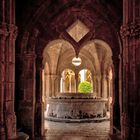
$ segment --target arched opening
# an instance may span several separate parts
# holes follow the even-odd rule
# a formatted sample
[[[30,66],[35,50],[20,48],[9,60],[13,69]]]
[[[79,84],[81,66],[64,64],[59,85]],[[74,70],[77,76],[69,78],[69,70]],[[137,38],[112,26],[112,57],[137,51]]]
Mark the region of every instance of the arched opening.
[[[113,65],[112,60],[112,52],[108,44],[101,40],[96,39],[88,42],[84,44],[80,50],[78,57],[82,60],[80,66],[76,66],[71,62],[75,56],[75,52],[71,44],[64,40],[57,40],[50,42],[44,50],[43,57],[44,55],[43,62],[45,64],[44,71],[49,78],[43,78],[44,88],[43,88],[45,104],[45,112],[44,119],[48,119],[56,118],[62,121],[71,118],[79,118],[85,119],[83,118],[89,117],[89,121],[93,117],[101,118],[106,116],[106,114],[109,119],[110,115],[110,106],[112,102],[113,88],[113,81],[112,83],[113,78],[112,65]],[[68,105],[65,100],[65,105],[63,105],[63,99],[60,106],[59,104],[60,100],[64,98],[71,98],[71,93],[79,93],[78,87],[80,83],[85,81],[89,82],[92,85],[92,89],[90,93],[94,93],[89,96],[90,98],[105,99],[105,105],[103,109],[103,114],[98,114],[94,113],[94,115],[85,113],[81,108],[80,113],[75,110],[75,114],[72,108],[76,105]],[[72,112],[64,114],[66,113],[62,112],[67,110],[68,111],[72,110]],[[48,126],[45,122],[45,129],[48,129]],[[48,65],[47,60],[50,60]],[[77,98],[80,96],[76,94]],[[84,101],[85,97],[82,97]],[[52,100],[57,100],[55,102]],[[92,109],[92,104],[90,106]],[[99,109],[99,105],[94,105],[98,106]],[[44,83],[48,83],[47,85]],[[87,103],[89,105],[88,100]]]
[[[108,91],[111,89],[108,89],[108,82],[109,72],[108,72],[110,68],[113,64],[112,57],[112,50],[111,50],[109,45],[103,41],[98,39],[97,39],[90,41],[84,44],[81,50],[80,51],[79,55],[82,59],[82,60],[86,59],[88,63],[87,63],[83,66],[87,67],[86,66],[91,70],[93,83],[94,84],[94,88],[93,88],[95,93],[97,97],[108,98]],[[90,68],[89,66],[90,64]],[[111,88],[110,86],[109,88]]]
[[[87,69],[83,69],[79,71],[79,74],[78,74],[78,92],[81,92],[79,90],[80,87],[79,87],[80,85],[79,84],[84,83],[85,82],[86,85],[86,81],[88,85],[91,85],[91,88],[90,88],[90,86],[89,86],[89,92],[92,92],[93,93],[94,85],[93,84],[92,74],[91,71]],[[90,84],[88,84],[89,82]],[[86,91],[86,88],[85,91]],[[88,91],[88,88],[87,91]],[[91,89],[91,90],[90,90]]]
[[[70,84],[72,83],[72,84],[74,83],[69,81],[71,80],[74,81],[74,73],[69,69],[73,69],[73,67],[71,61],[75,54],[73,47],[72,48],[71,44],[64,40],[62,40],[58,39],[60,40],[55,40],[49,43],[45,49],[44,48],[43,57],[43,65],[46,65],[46,62],[49,62],[49,70],[48,77],[50,82],[49,83],[49,87],[47,88],[49,97],[55,96],[59,94],[60,90],[62,93],[63,91],[72,92],[74,89],[74,87],[71,88]],[[65,59],[67,61],[64,61],[64,57]],[[62,86],[61,84],[62,82]],[[71,78],[73,79],[70,79]]]
[[[31,114],[35,114],[36,120],[40,121],[42,119],[42,112],[48,109],[47,103],[47,99],[52,98],[58,98],[60,94],[66,91],[70,93],[78,91],[78,86],[80,82],[79,71],[83,69],[87,69],[91,72],[93,91],[92,91],[97,98],[103,98],[108,100],[107,106],[107,110],[110,111],[110,105],[112,105],[112,120],[111,125],[112,127],[120,125],[119,114],[119,92],[120,88],[119,87],[119,62],[118,58],[119,52],[119,47],[117,37],[116,35],[119,25],[116,28],[116,24],[119,19],[115,17],[115,13],[112,15],[116,22],[112,22],[111,20],[107,20],[107,16],[101,13],[108,7],[99,8],[103,6],[96,2],[95,7],[91,5],[92,1],[87,1],[84,3],[80,3],[80,1],[73,2],[68,3],[64,0],[62,3],[58,2],[53,6],[54,2],[48,2],[44,5],[44,3],[42,6],[33,17],[35,17],[28,23],[27,31],[21,42],[21,49],[20,59],[24,61],[25,65],[29,67],[27,73],[23,73],[23,83],[17,93],[17,95],[19,91],[23,100],[29,99],[34,102],[32,104],[29,102],[27,107],[22,109],[29,110],[25,108],[36,111]],[[69,69],[74,72],[75,82],[73,88],[71,88],[73,83],[69,82],[69,86],[63,90],[64,85],[62,82],[62,74],[64,78],[63,70]],[[23,120],[23,126],[25,123],[25,132],[29,132],[27,128],[29,118],[28,120],[30,114],[24,116],[25,113],[21,114],[25,120]],[[77,57],[81,58],[82,62],[79,66],[75,66],[72,63],[72,58]],[[29,32],[34,28],[39,28],[39,38],[35,35]],[[32,51],[34,51],[34,56],[31,56],[28,51],[31,47],[36,48]],[[29,127],[34,131],[34,116],[29,119],[32,119],[32,123]],[[37,69],[42,69],[42,62],[41,58],[43,58],[43,72]],[[32,81],[30,75],[34,71],[33,79]],[[44,123],[37,123],[36,127],[40,126]],[[43,111],[40,108],[42,107],[42,101],[44,105]],[[46,5],[48,10],[44,12],[45,7]],[[25,61],[25,55],[29,56],[29,60],[28,57]],[[52,39],[62,38],[57,40],[51,41]],[[31,62],[27,65],[26,60]],[[104,6],[109,3],[102,3]],[[20,108],[24,107],[21,103]],[[66,78],[68,82],[70,78]],[[33,109],[29,107],[33,105]],[[49,6],[53,8],[48,9]],[[52,12],[54,8],[56,11]],[[32,64],[34,64],[32,71]],[[27,86],[31,84],[30,88]],[[44,46],[45,47],[44,52],[43,50]],[[113,49],[113,55],[111,54]],[[43,57],[41,55],[43,51]],[[31,95],[30,93],[36,93]],[[56,5],[59,3],[61,5]],[[26,69],[25,67],[23,71]],[[37,115],[40,113],[41,115]],[[57,114],[53,114],[54,116]]]
[[[75,75],[74,71],[73,71],[70,69],[66,69],[62,72],[61,76],[60,87],[60,93],[63,92],[61,93],[66,92],[76,92],[76,86]]]

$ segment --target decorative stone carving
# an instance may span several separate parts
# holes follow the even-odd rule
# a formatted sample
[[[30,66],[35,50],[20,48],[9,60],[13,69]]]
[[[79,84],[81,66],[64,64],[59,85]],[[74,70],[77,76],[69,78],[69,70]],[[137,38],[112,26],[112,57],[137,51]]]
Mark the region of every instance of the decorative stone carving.
[[[129,37],[136,37],[140,36],[140,25],[135,23],[131,23],[129,24],[128,24],[121,26],[120,33],[122,37],[122,38]]]
[[[18,34],[18,29],[14,24],[13,26],[12,24],[8,26],[8,30],[10,35],[13,39],[17,39],[16,38]]]
[[[106,105],[107,100],[99,98],[93,98],[93,94],[89,94],[69,93],[62,93],[58,96],[53,98],[49,98],[47,101],[47,102],[49,105],[47,115],[47,119],[58,120],[65,121],[65,119],[71,119],[72,122],[74,118],[80,121],[80,119],[91,119],[98,120],[102,118],[106,117],[106,108],[105,103]]]
[[[80,20],[78,20],[72,24],[67,30],[67,33],[77,42],[79,42],[89,31],[88,27],[85,25],[84,26],[84,22],[83,24]]]

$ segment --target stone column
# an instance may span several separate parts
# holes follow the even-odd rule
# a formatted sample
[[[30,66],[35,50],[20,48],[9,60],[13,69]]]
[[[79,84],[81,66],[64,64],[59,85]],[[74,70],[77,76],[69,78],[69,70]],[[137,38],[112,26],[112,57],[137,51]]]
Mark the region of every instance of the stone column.
[[[140,122],[138,118],[140,115],[140,104],[139,106],[140,98],[139,94],[140,92],[139,88],[140,86],[140,41],[139,43],[140,37],[140,14],[138,14],[140,10],[140,4],[139,0],[123,0],[124,5],[123,10],[124,8],[123,15],[123,24],[120,31],[122,39],[123,45],[123,82],[123,87],[122,106],[123,104],[121,120],[122,131],[121,136],[122,134],[122,139],[129,139],[133,140],[140,139]]]
[[[97,78],[97,97],[101,97],[101,76],[98,75]]]
[[[69,92],[71,92],[72,88],[72,83],[71,76],[69,76]]]
[[[110,101],[111,103],[110,98],[111,94],[110,93],[111,88],[110,87],[111,79],[109,78],[109,74],[107,77],[107,97],[108,99],[107,110],[110,111]]]
[[[44,93],[46,98],[50,97],[50,75],[46,73],[45,72],[44,79],[45,77],[44,82],[44,89],[45,87],[44,92],[46,93]]]
[[[113,93],[111,93],[112,95],[112,102],[110,106],[110,114],[113,114],[110,116],[111,132],[112,136],[114,134],[116,130],[120,130],[120,111],[119,96],[119,61],[118,56],[114,56],[113,59],[114,68],[113,72],[113,76],[112,83],[113,87],[111,88],[113,88],[111,92]]]
[[[0,80],[0,90],[2,91],[0,97],[1,95],[0,104],[0,108],[2,107],[4,112],[2,116],[1,115],[2,123],[0,119],[0,130],[4,131],[3,130],[3,121],[4,119],[5,133],[5,139],[9,139],[8,140],[16,137],[16,118],[14,110],[14,99],[15,75],[14,77],[15,69],[15,41],[17,34],[17,28],[15,25],[15,1],[13,0],[12,1],[6,0],[1,0],[0,3],[0,22],[3,24],[0,24],[0,51],[2,54],[0,55],[1,59],[0,60],[0,70],[3,74],[2,79],[1,77]],[[3,135],[4,137],[4,133],[3,131]],[[1,111],[0,115],[2,113]],[[0,137],[2,136],[1,134]],[[4,70],[4,74],[3,72]]]
[[[140,63],[140,58],[139,60],[140,54],[139,55],[140,49],[140,41],[139,43],[140,35],[140,24],[137,24],[132,22],[131,24],[127,24],[122,26],[121,31],[123,42],[124,50],[123,54],[124,52],[123,59],[124,57],[123,66],[123,73],[125,76],[123,79],[123,85],[124,87],[123,92],[123,96],[122,98],[123,102],[122,117],[122,138],[126,139],[131,138],[132,140],[139,139],[140,139],[140,129],[136,127],[140,125],[139,119],[136,117],[140,115],[139,110],[139,103],[140,99],[138,93],[139,95],[139,90],[140,82],[139,84],[140,79],[139,77],[140,69],[139,71]],[[134,131],[130,134],[130,129]],[[127,31],[127,35],[126,33]]]
[[[107,98],[107,81],[106,77],[107,79],[106,74],[103,74],[101,79],[102,81],[101,80],[102,85],[101,83],[102,88],[101,92],[102,90],[102,96],[103,98]]]
[[[5,140],[6,138],[5,126],[4,113],[4,98],[5,90],[4,92],[5,84],[5,47],[7,32],[6,28],[6,24],[2,23],[0,26],[0,138],[1,140]]]
[[[20,108],[22,112],[21,111],[22,115],[22,126],[24,127],[26,134],[27,132],[30,136],[30,137],[34,138],[34,131],[35,123],[34,125],[35,119],[34,121],[35,113],[35,105],[34,107],[35,101],[35,85],[36,81],[35,76],[36,71],[35,68],[35,62],[36,56],[37,55],[29,53],[31,54],[26,54],[25,58],[24,56],[24,62],[26,70],[25,68],[24,71],[24,99],[25,100],[21,101]]]
[[[78,73],[75,72],[76,85],[76,92],[78,92],[78,86],[79,84],[78,81],[79,83],[78,78]]]
[[[19,127],[20,127],[24,130],[23,131],[30,135],[30,138],[34,138],[35,134],[34,130],[35,128],[35,108],[36,84],[36,56],[35,52],[37,35],[38,35],[38,30],[34,29],[31,33],[27,32],[24,32],[23,36],[21,39],[21,44],[19,44],[20,48],[20,51],[18,55],[17,53],[17,58],[16,69],[17,73],[16,77],[16,87],[17,85],[16,95],[18,96],[17,101],[18,99],[17,108],[17,115]]]
[[[43,136],[44,132],[44,111],[45,111],[44,107],[44,103],[42,99],[42,83],[43,85],[42,80],[42,70],[43,72],[42,61],[43,60],[42,56],[41,56],[37,58],[36,67],[36,98],[35,113],[35,124],[36,122],[35,133],[37,137],[39,137]]]
[[[57,79],[57,75],[56,74],[51,74],[50,76],[51,80],[51,84],[50,88],[51,86],[50,90],[51,96],[56,96],[55,90],[56,92],[55,87],[56,89],[55,85],[56,86],[55,82],[56,84],[55,80]]]
[[[10,140],[11,139],[15,137],[16,137],[16,118],[14,110],[14,95],[15,89],[14,91],[15,85],[15,41],[17,34],[17,28],[16,26],[11,24],[12,25],[8,25],[9,34],[7,38],[6,48],[5,49],[5,97],[4,101],[5,99],[6,111],[5,109],[6,121],[7,136]]]
[[[62,76],[62,92],[65,92],[65,81]]]
[[[97,90],[96,87],[97,89],[96,81],[96,77],[93,73],[92,75],[93,86],[93,90],[94,96],[98,97],[97,96]]]
[[[71,77],[72,83],[71,84],[72,88],[72,92],[76,92],[76,84],[75,75],[72,75],[72,79]]]
[[[57,96],[60,92],[60,86],[61,76],[60,75],[56,75],[55,83],[54,87],[55,89],[54,93],[55,91],[55,96]]]

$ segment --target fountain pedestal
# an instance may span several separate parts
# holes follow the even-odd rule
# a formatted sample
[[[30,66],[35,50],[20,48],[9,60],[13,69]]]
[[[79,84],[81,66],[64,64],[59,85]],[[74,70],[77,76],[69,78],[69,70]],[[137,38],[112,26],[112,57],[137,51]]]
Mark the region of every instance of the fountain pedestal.
[[[94,94],[89,94],[71,93],[61,93],[60,96],[54,97],[49,98],[47,101],[47,117],[46,119],[54,121],[61,121],[72,122],[94,121],[102,121],[107,119],[106,112],[107,114],[107,109],[106,105],[107,103],[107,99],[98,98],[94,98],[93,95]]]

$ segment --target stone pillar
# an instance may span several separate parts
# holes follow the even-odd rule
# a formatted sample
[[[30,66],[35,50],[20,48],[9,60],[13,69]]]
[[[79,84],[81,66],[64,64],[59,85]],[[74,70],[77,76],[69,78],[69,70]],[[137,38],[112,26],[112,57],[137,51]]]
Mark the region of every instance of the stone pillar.
[[[61,76],[60,75],[56,75],[55,83],[54,87],[55,91],[54,89],[55,95],[56,97],[60,92],[60,86]]]
[[[13,0],[12,1],[6,0],[1,0],[0,3],[0,48],[0,72],[1,74],[2,72],[2,78],[0,74],[0,89],[1,93],[0,104],[0,110],[2,109],[0,120],[0,134],[0,139],[8,139],[8,140],[16,137],[16,118],[14,110],[14,99],[15,75],[15,41],[17,34],[17,28],[15,25],[15,1]],[[5,128],[5,133],[3,127],[3,125]]]
[[[92,79],[93,83],[93,90],[94,96],[98,97],[97,96],[97,88],[96,77],[93,73],[92,75],[92,77],[93,81]]]
[[[107,93],[108,103],[107,110],[110,111],[110,104],[112,101],[111,88],[112,84],[111,86],[111,82],[112,78],[111,80],[108,74],[107,79]]]
[[[50,97],[50,75],[46,73],[45,72],[44,79],[44,89],[45,87],[44,92],[46,93],[44,93],[46,98]]]
[[[46,74],[44,70],[43,72],[43,76],[42,74],[43,78],[42,80],[43,84],[42,82],[42,88],[44,89],[43,94],[43,99],[42,99],[44,103],[44,108],[46,111],[47,107],[47,98],[51,97],[50,96],[50,76],[47,72]]]
[[[5,90],[4,92],[5,84],[5,44],[7,33],[6,26],[3,22],[0,26],[0,138],[1,140],[5,140],[6,138],[5,126],[4,113],[4,98]]]
[[[110,118],[111,130],[110,128],[111,132],[112,135],[116,133],[116,130],[119,130],[120,132],[120,111],[119,96],[119,61],[118,56],[113,56],[113,62],[114,66],[113,73],[112,83],[113,87],[112,87],[113,89],[111,90],[112,94],[111,92],[112,96],[112,102],[110,106],[110,114],[113,114],[109,117],[112,117]]]
[[[97,97],[101,97],[101,76],[98,75],[97,78]]]
[[[78,92],[78,87],[79,83],[78,78],[78,73],[75,72],[75,76],[76,84],[76,92]]]
[[[107,98],[107,78],[106,74],[103,74],[101,79],[102,81],[101,80],[102,85],[101,83],[102,89],[101,87],[102,90],[101,91],[102,93],[101,94],[103,98]]]
[[[72,82],[71,84],[72,88],[72,92],[76,92],[76,84],[75,75],[72,75],[72,80],[71,78]]]
[[[15,85],[15,41],[17,34],[17,27],[14,25],[9,25],[8,27],[9,33],[9,37],[8,35],[5,51],[5,89],[6,93],[5,94],[6,114],[6,126],[7,136],[10,140],[11,139],[15,137],[16,137],[16,118],[14,110],[14,95],[15,89],[14,91]]]
[[[25,54],[27,55],[23,57],[24,61],[23,60],[24,66],[23,71],[24,76],[22,82],[23,80],[23,86],[22,84],[23,89],[21,87],[21,90],[23,90],[23,93],[22,92],[19,94],[22,94],[19,102],[18,115],[18,119],[20,122],[21,128],[22,126],[23,131],[30,135],[30,137],[34,138],[34,118],[35,110],[34,106],[35,102],[35,61],[36,57],[35,54],[31,54],[32,53],[28,54]]]
[[[139,14],[140,8],[140,4],[139,0],[123,0],[124,7],[122,8],[124,9],[123,14],[123,24],[120,31],[123,43],[123,82],[123,87],[122,106],[123,104],[122,113],[122,120],[121,118],[122,131],[121,135],[123,140],[129,139],[133,140],[140,139],[140,122],[138,118],[140,115],[140,104],[139,106],[140,99],[140,95],[139,97],[140,91],[139,89],[140,85],[140,40],[140,12]]]
[[[36,55],[35,53],[36,41],[38,34],[38,30],[34,29],[31,33],[27,32],[24,33],[22,38],[21,38],[20,50],[19,54],[17,54],[16,70],[17,71],[16,80],[17,91],[16,95],[18,96],[17,101],[18,99],[17,115],[19,127],[22,128],[23,131],[30,135],[30,138],[34,138],[35,134],[34,136],[35,123],[34,125],[35,119],[35,102],[36,90],[35,86],[36,80]]]
[[[51,90],[51,96],[56,96],[56,92],[55,94],[56,90],[56,87],[54,86],[57,86],[58,89],[58,84],[56,85],[57,74],[56,76],[56,74],[52,74],[50,75],[51,81],[51,87],[50,92]]]
[[[63,77],[62,78],[62,92],[65,92],[65,81]]]
[[[42,61],[43,60],[42,56],[41,56],[37,58],[36,73],[36,100],[35,115],[35,123],[36,123],[35,127],[36,125],[35,130],[35,134],[38,138],[39,137],[43,136],[44,132],[44,111],[45,111],[44,107],[44,103],[42,99],[42,83],[43,85],[42,80],[42,70],[43,72]]]
[[[73,91],[72,90],[72,80],[70,75],[69,77],[69,92]]]

